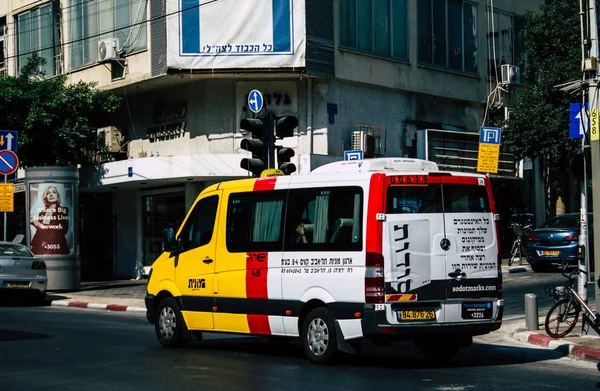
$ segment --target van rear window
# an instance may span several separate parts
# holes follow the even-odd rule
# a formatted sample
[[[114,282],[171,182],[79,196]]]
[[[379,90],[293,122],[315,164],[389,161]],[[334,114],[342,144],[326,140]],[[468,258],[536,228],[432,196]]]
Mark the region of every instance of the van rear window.
[[[388,186],[386,213],[391,214],[440,213],[456,213],[477,212],[482,213],[491,211],[485,186],[454,184],[429,184],[431,185],[399,186]]]

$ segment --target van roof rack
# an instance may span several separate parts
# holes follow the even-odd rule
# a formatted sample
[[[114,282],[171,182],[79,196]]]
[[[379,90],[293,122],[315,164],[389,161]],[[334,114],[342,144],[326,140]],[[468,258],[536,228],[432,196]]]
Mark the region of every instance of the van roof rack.
[[[390,171],[413,172],[419,171],[422,172],[439,171],[438,166],[435,162],[428,161],[420,159],[404,158],[372,158],[374,159],[354,160],[350,160],[334,162],[315,168],[311,173],[317,174],[332,173],[350,173],[361,172]]]

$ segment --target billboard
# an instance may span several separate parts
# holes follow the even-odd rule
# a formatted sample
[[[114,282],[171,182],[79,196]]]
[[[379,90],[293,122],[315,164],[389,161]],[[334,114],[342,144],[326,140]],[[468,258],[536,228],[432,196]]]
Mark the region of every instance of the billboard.
[[[282,67],[305,67],[305,0],[299,0],[172,0],[167,0],[167,64],[168,68],[187,69],[265,68]]]
[[[35,255],[73,255],[73,215],[74,191],[72,183],[46,183],[29,183],[30,229],[30,248]]]

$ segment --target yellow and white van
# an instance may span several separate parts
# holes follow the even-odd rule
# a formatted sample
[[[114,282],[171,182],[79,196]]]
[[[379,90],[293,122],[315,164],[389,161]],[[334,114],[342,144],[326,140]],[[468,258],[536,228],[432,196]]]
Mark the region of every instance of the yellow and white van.
[[[300,338],[306,355],[314,363],[325,363],[338,350],[353,351],[362,339],[384,342],[402,339],[414,340],[429,359],[451,359],[461,346],[470,346],[473,336],[488,333],[501,327],[503,309],[502,286],[495,209],[489,177],[478,174],[443,172],[432,162],[402,157],[336,162],[319,167],[309,174],[237,180],[212,185],[201,192],[176,235],[170,230],[165,230],[165,251],[152,265],[146,295],[147,319],[155,325],[157,338],[164,347],[182,346],[192,335],[199,337],[205,331]]]

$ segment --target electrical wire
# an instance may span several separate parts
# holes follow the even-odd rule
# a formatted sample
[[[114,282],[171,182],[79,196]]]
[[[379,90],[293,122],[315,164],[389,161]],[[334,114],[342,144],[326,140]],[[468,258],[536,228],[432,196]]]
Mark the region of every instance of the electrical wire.
[[[74,39],[66,42],[48,46],[27,52],[20,53],[6,57],[5,60],[16,58],[22,56],[26,56],[46,50],[62,47],[63,49],[72,44],[103,36],[109,33],[113,33],[127,29],[136,26],[157,21],[166,18],[197,8],[200,8],[223,0],[209,0],[204,3],[191,6],[156,17],[147,19],[143,21],[132,23],[126,26],[107,30],[100,33],[92,34],[84,38]]]

